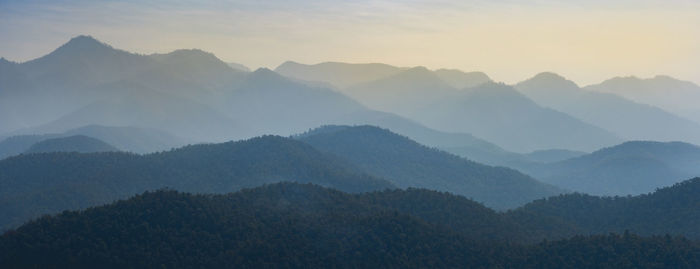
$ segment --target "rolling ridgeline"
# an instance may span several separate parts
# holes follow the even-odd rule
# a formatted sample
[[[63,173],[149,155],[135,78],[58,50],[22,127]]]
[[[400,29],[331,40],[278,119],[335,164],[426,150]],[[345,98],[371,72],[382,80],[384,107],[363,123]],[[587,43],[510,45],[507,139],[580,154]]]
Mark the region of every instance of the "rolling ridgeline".
[[[617,78],[584,88],[553,73],[544,73],[512,86],[494,82],[482,72],[330,62],[313,65],[286,62],[273,71],[264,68],[253,71],[239,64],[225,63],[212,54],[196,49],[144,55],[116,49],[89,36],[78,36],[45,56],[20,64],[0,58],[0,230],[0,268],[227,267],[378,267],[591,268],[700,268],[700,195],[700,147],[700,125],[691,99],[700,95],[698,85],[661,76],[650,79]],[[660,88],[675,93],[659,96]]]
[[[542,215],[527,216],[533,209],[500,215],[468,199],[444,193],[417,189],[384,191],[353,195],[316,186],[291,183],[279,183],[226,195],[195,195],[166,191],[151,192],[109,205],[78,212],[65,212],[53,217],[45,217],[29,223],[0,237],[0,265],[4,267],[40,267],[103,268],[164,266],[170,268],[207,267],[225,267],[234,264],[241,267],[408,267],[559,268],[694,268],[700,265],[700,246],[698,242],[670,236],[641,237],[625,232],[621,235],[578,236],[567,239],[525,245],[503,241],[498,238],[532,237],[533,233],[522,228],[516,219],[547,221]],[[698,179],[662,191],[670,195],[697,191]],[[643,207],[652,199],[657,206],[668,198],[664,193],[641,198],[628,204]],[[685,195],[683,199],[697,200],[695,195]],[[640,212],[625,213],[630,217],[635,213],[648,213],[648,208]],[[655,217],[657,225],[665,221]]]

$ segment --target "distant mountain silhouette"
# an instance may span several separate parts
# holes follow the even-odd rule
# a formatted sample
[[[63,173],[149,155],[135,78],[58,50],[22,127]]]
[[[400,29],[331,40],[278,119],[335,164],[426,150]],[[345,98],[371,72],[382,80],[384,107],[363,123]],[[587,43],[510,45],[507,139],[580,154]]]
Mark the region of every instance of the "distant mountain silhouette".
[[[459,70],[453,69],[439,69],[434,71],[437,76],[451,86],[455,88],[461,89],[475,87],[487,82],[491,82],[492,81],[489,76],[482,72],[464,72]]]
[[[451,87],[433,72],[424,67],[414,67],[400,72],[393,75],[368,82],[355,85],[346,89],[345,93],[371,108],[377,110],[391,112],[410,117],[421,109],[437,101],[453,95],[457,90]]]
[[[0,160],[5,158],[23,153],[29,149],[33,145],[44,140],[56,138],[63,137],[63,135],[57,134],[45,134],[43,135],[27,135],[13,136],[3,139],[0,143]]]
[[[71,209],[78,209],[103,204],[149,190],[167,188],[196,193],[223,193],[280,181],[292,181],[316,184],[350,192],[359,192],[395,188],[388,181],[371,176],[334,156],[322,153],[307,144],[291,139],[273,136],[265,136],[243,141],[189,146],[171,151],[145,155],[114,152],[104,153],[51,153],[20,155],[0,161],[0,230],[8,229],[40,215]]]
[[[310,81],[320,81],[329,83],[334,86],[341,89],[357,84],[383,78],[400,72],[401,68],[379,63],[358,64],[354,64],[334,62],[328,62],[311,65],[302,64],[290,61],[287,61],[276,68],[275,72],[279,73],[285,76]]]
[[[570,190],[597,195],[633,195],[651,192],[658,188],[669,186],[688,178],[700,176],[700,147],[686,143],[676,142],[669,142],[633,141],[600,150],[574,158],[541,166],[526,168],[521,166],[521,170],[541,180]]]
[[[334,154],[346,160],[367,172],[382,177],[403,188],[410,187],[424,188],[450,192],[468,197],[497,209],[505,209],[517,207],[535,199],[553,195],[563,192],[562,190],[549,186],[511,169],[483,165],[437,150],[423,146],[407,138],[377,127],[369,126],[344,127],[340,126],[327,126],[298,136],[300,140],[308,143],[321,151]]]
[[[688,81],[683,81],[667,76],[655,76],[654,78],[642,79],[635,77],[616,77],[595,85],[591,85],[584,88],[586,90],[615,94],[640,103],[652,105],[692,120],[696,122],[700,122],[700,109],[697,104],[697,100],[700,100],[700,86]]]
[[[123,151],[138,153],[150,153],[158,151],[162,151],[186,145],[191,142],[158,130],[133,127],[121,127],[94,125],[89,125],[73,129],[61,133],[38,135],[22,135],[9,137],[0,141],[0,159],[19,154],[24,152],[35,143],[48,139],[79,135],[83,135],[99,139]]]
[[[231,62],[227,62],[227,65],[235,70],[240,71],[247,72],[251,72],[251,70],[246,66],[242,64],[238,63]]]
[[[586,152],[565,150],[559,149],[552,149],[548,150],[540,150],[525,154],[525,155],[529,160],[547,163],[561,161],[581,156],[587,154]]]
[[[237,83],[242,80],[247,72],[235,70],[211,53],[206,52],[196,49],[181,49],[165,54],[152,54],[147,56],[157,62],[157,67],[143,72],[137,76],[128,78],[128,80],[162,91],[169,94],[174,94],[180,97],[197,101],[206,104],[218,101],[223,95],[221,88]]]
[[[154,128],[195,141],[225,141],[232,138],[243,138],[251,134],[239,124],[222,113],[210,107],[175,95],[159,92],[153,89],[134,83],[116,83],[102,86],[103,91],[121,91],[115,97],[96,101],[86,106],[80,108],[52,122],[22,131],[24,133],[51,133],[62,132],[87,125],[96,124],[112,126],[133,126],[141,128]]]
[[[217,59],[213,55],[196,50],[182,50],[167,54],[145,55],[134,54],[113,48],[88,36],[78,36],[47,55],[27,62],[16,64],[16,69],[19,70],[28,83],[2,98],[7,105],[1,109],[15,116],[10,123],[16,124],[1,127],[4,131],[27,129],[31,126],[44,125],[55,120],[60,116],[72,113],[81,108],[108,99],[149,99],[137,96],[143,88],[197,102],[217,100],[215,88],[230,84],[240,79],[243,73],[235,71]],[[109,124],[99,119],[84,124]],[[64,131],[78,126],[61,126]],[[55,96],[62,96],[62,102],[55,102]],[[203,122],[209,119],[198,119]]]
[[[574,83],[562,77],[552,73],[541,73],[531,79],[521,82],[515,87],[542,106],[549,107],[564,112],[582,120],[610,131],[627,140],[684,141],[694,143],[700,143],[700,124],[677,116],[658,108],[633,102],[613,94],[588,91],[581,89]]]
[[[98,139],[82,135],[76,135],[74,136],[63,137],[57,138],[47,139],[34,144],[25,152],[26,154],[37,153],[64,152],[77,152],[82,153],[105,152],[115,152],[120,150]]]
[[[468,89],[414,113],[413,117],[433,128],[454,132],[465,132],[488,140],[510,151],[523,152],[554,148],[585,151],[593,150],[620,142],[619,138],[603,129],[588,124],[559,111],[541,107],[511,87],[503,84],[486,83],[477,87]]]
[[[285,135],[296,133],[325,124],[343,116],[367,109],[356,101],[330,89],[313,86],[286,78],[268,69],[261,68],[247,75],[243,81],[235,87],[228,90],[228,94],[221,110],[247,128],[251,129],[253,133],[267,133]]]
[[[165,132],[156,129],[132,127],[120,127],[96,125],[88,125],[67,131],[64,135],[84,135],[94,137],[113,145],[124,151],[136,153],[151,153],[160,151],[164,151],[183,146],[192,142]]]

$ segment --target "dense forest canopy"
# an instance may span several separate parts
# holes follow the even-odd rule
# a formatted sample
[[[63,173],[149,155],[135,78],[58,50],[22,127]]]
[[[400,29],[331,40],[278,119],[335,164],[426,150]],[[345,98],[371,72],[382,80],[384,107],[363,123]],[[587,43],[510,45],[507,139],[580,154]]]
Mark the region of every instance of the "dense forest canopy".
[[[416,196],[447,195],[428,191],[389,191],[370,194],[352,195],[311,185],[279,183],[226,195],[192,195],[169,191],[148,192],[125,201],[77,212],[65,212],[53,217],[44,217],[4,234],[0,239],[0,266],[7,268],[41,267],[46,268],[70,267],[75,268],[153,268],[227,267],[234,264],[238,267],[397,267],[417,268],[426,267],[513,268],[638,268],[642,267],[691,268],[700,266],[700,244],[677,237],[640,237],[625,232],[621,235],[580,236],[560,241],[547,241],[529,245],[513,244],[491,240],[478,241],[448,226],[429,223],[430,216],[423,214],[422,218],[403,211],[414,206],[403,204],[403,199]],[[475,211],[474,221],[488,221],[478,216],[492,212],[466,207],[467,212]]]

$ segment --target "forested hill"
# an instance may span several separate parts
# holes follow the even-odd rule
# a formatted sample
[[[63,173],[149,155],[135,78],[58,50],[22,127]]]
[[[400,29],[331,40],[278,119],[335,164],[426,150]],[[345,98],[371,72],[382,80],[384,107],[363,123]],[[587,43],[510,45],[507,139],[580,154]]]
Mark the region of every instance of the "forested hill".
[[[79,212],[66,212],[54,217],[44,217],[0,236],[0,268],[214,268],[233,267],[244,268],[277,267],[294,268],[458,268],[697,268],[700,264],[700,244],[682,238],[662,237],[642,238],[631,234],[581,237],[532,245],[521,245],[469,239],[445,226],[432,225],[418,218],[381,205],[401,201],[402,196],[419,194],[424,191],[393,191],[374,193],[370,195],[352,195],[310,185],[279,183],[226,195],[192,195],[169,191],[146,193],[124,201]]]
[[[470,161],[445,152],[423,146],[405,137],[377,127],[365,125],[361,126],[325,126],[298,136],[300,140],[310,144],[321,151],[331,153],[345,159],[369,173],[383,177],[390,180],[399,187],[413,187],[447,191],[467,197],[497,209],[515,208],[533,200],[559,194],[565,191],[536,180],[513,169],[489,166]]]
[[[643,235],[662,234],[682,235],[695,239],[700,239],[700,195],[700,178],[694,178],[645,195],[622,197],[599,197],[582,194],[569,194],[536,201],[509,213],[517,222],[535,227],[539,226],[541,230],[548,229],[542,224],[547,220],[556,219],[564,225],[575,227],[581,233],[597,233],[622,232],[626,230]]]
[[[0,230],[4,230],[46,213],[53,213],[103,204],[149,190],[167,187],[182,191],[200,193],[223,193],[280,181],[308,182],[349,192],[378,190],[395,187],[388,181],[370,176],[334,156],[322,153],[307,144],[291,139],[275,136],[264,136],[243,141],[218,144],[206,144],[189,146],[166,152],[144,155],[111,152],[107,153],[49,153],[22,155],[0,161]]]

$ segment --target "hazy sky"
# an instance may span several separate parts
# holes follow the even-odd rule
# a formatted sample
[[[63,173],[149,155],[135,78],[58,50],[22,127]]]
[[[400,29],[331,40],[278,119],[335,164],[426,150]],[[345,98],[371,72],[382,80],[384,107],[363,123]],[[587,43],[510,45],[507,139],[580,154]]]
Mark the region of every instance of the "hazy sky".
[[[333,0],[321,1],[245,0],[219,1],[106,1],[96,0],[60,1],[14,1],[0,0],[0,56],[16,61],[24,61],[44,55],[76,35],[87,34],[119,48],[138,53],[165,52],[180,48],[198,48],[212,52],[223,60],[239,62],[254,68],[263,66],[273,68],[288,59],[308,64],[329,61],[360,62],[381,62],[403,66],[423,65],[432,68],[456,68],[468,71],[477,70],[487,72],[492,78],[509,83],[520,81],[542,71],[554,71],[583,85],[594,83],[613,76],[637,75],[643,77],[664,74],[700,83],[700,0],[612,0],[532,1],[508,0],[368,1],[364,0],[344,1]]]

